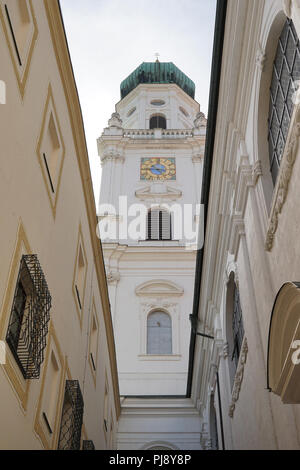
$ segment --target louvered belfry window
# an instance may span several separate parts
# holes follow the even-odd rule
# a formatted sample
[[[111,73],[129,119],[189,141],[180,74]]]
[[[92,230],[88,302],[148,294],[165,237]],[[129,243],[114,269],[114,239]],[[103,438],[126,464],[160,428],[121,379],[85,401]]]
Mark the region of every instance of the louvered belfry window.
[[[48,324],[50,319],[51,297],[42,269],[38,260],[37,255],[23,255],[21,259],[14,297],[9,322],[6,338],[7,343],[25,379],[35,379],[40,377],[40,367],[44,359],[44,350],[46,346],[46,338],[48,331]]]
[[[147,225],[147,240],[171,240],[171,214],[167,210],[159,209],[152,209],[148,212]]]
[[[294,106],[293,101],[293,96],[298,88],[300,77],[300,46],[296,31],[291,19],[287,19],[280,36],[278,43],[275,59],[273,65],[273,71],[270,92],[269,117],[268,120],[268,138],[269,146],[270,166],[273,182],[275,184],[284,150],[285,144],[287,137],[291,118]]]
[[[64,400],[62,411],[58,449],[61,450],[80,450],[81,436],[81,431],[83,419],[83,409],[84,407],[83,400],[78,380],[67,380],[66,382]]]
[[[149,128],[152,129],[158,128],[162,129],[166,129],[166,118],[162,116],[158,115],[155,115],[150,118]]]
[[[171,317],[165,312],[160,311],[156,311],[149,314],[147,320],[147,354],[156,354],[160,355],[167,354],[172,354],[172,328]]]

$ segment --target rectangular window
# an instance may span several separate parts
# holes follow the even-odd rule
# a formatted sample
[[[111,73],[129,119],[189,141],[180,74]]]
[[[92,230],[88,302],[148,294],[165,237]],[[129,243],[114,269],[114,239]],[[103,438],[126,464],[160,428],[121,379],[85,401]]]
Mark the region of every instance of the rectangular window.
[[[148,212],[147,225],[147,240],[171,240],[171,216],[169,212],[165,210],[153,209]]]
[[[82,424],[83,420],[83,412],[84,404],[78,380],[67,380],[66,382],[64,400],[62,412],[58,450],[80,450]]]
[[[21,261],[10,317],[6,338],[7,343],[25,379],[39,378],[40,372],[40,367],[44,359],[44,351],[46,344],[46,336],[48,332],[48,323],[50,319],[51,296],[40,265],[36,255],[23,255]]]

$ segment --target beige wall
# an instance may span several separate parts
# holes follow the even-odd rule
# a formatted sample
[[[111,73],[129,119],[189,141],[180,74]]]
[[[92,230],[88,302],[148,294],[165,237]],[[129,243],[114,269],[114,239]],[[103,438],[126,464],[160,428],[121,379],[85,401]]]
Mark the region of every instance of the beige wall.
[[[52,298],[50,333],[47,337],[46,357],[42,365],[40,379],[24,381],[13,358],[7,350],[7,364],[0,367],[0,423],[0,449],[37,449],[45,447],[56,448],[57,442],[65,378],[79,380],[84,402],[84,438],[93,440],[97,449],[109,448],[114,439],[119,412],[119,403],[114,344],[105,276],[100,243],[96,236],[96,213],[81,115],[57,1],[26,1],[32,19],[29,30],[33,28],[33,43],[24,56],[25,67],[18,66],[4,7],[4,2],[0,1],[1,13],[0,48],[1,74],[0,79],[6,83],[6,104],[0,106],[0,122],[1,136],[0,197],[1,201],[0,222],[1,229],[0,240],[1,263],[0,278],[0,339],[5,339],[20,258],[23,253],[30,252],[38,255]],[[49,185],[40,155],[41,134],[49,89],[64,156],[62,166],[59,171],[60,183],[55,206],[49,195]],[[54,436],[48,436],[41,416],[46,389],[43,378],[46,371],[50,344],[54,344],[61,364],[60,385]],[[81,316],[74,292],[73,280],[80,230],[87,263],[84,303]],[[99,328],[97,369],[94,375],[89,360],[89,335],[93,303]],[[104,411],[105,373],[107,377],[109,419],[107,434],[103,427]],[[113,419],[113,436],[109,435]],[[14,13],[12,1],[11,6],[12,18]]]

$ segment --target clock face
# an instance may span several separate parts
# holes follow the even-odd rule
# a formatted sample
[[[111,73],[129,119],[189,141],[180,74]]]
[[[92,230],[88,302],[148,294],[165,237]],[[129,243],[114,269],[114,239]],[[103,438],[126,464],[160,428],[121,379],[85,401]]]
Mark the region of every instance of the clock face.
[[[155,157],[151,158],[141,158],[140,175],[140,180],[176,180],[176,171],[175,158],[160,158]]]

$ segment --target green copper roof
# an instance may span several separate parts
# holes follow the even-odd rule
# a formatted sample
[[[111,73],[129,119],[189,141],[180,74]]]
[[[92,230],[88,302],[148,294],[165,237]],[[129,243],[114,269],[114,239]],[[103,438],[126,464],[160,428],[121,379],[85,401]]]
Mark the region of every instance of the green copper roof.
[[[195,93],[195,83],[190,79],[171,62],[160,62],[144,62],[138,67],[124,80],[122,82],[120,86],[121,94],[121,100],[141,83],[157,83],[162,84],[175,83],[190,96],[194,99]]]

